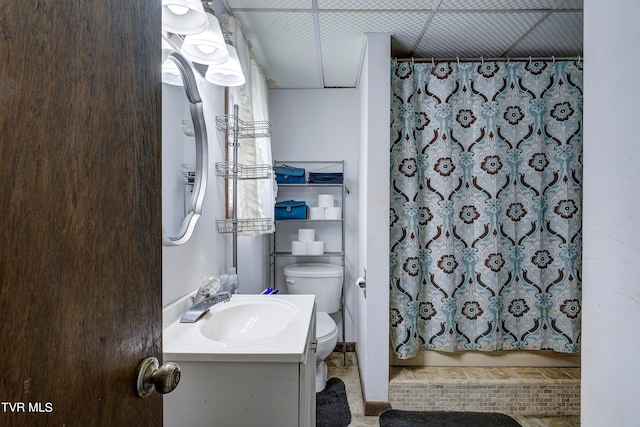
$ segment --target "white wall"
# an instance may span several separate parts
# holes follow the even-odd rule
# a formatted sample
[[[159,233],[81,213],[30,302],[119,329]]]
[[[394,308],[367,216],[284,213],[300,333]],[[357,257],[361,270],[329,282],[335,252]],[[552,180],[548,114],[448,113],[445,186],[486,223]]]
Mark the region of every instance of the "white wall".
[[[202,215],[197,224],[192,237],[185,245],[173,247],[163,247],[163,307],[199,287],[203,277],[213,274],[218,275],[227,269],[227,254],[231,254],[228,246],[231,237],[217,233],[215,220],[224,218],[224,181],[215,175],[215,162],[224,161],[224,143],[219,139],[225,136],[215,128],[215,116],[224,114],[224,88],[213,85],[204,81],[196,72],[196,76],[199,80],[199,89],[204,103],[203,108],[206,122],[209,145],[209,176],[206,195],[204,200]]]
[[[334,161],[343,160],[345,164],[345,184],[350,192],[345,198],[345,284],[346,318],[346,341],[356,341],[354,321],[356,315],[355,292],[355,267],[358,250],[356,232],[359,216],[357,192],[358,182],[357,158],[358,138],[358,93],[356,89],[270,89],[269,94],[269,109],[272,132],[271,136],[273,159],[279,161]],[[341,315],[333,315],[341,335]]]
[[[365,289],[357,290],[357,338],[356,349],[358,356],[359,368],[364,400],[367,400],[366,388],[368,383],[366,374],[369,370],[369,359],[364,356],[369,350],[367,315],[366,282],[368,278],[366,274],[368,248],[367,241],[368,211],[368,197],[367,174],[369,169],[368,158],[369,147],[366,140],[368,133],[368,100],[369,92],[363,89],[369,86],[368,50],[365,48],[358,84],[359,90],[360,116],[359,120],[360,134],[358,153],[358,177],[359,187],[358,191],[359,205],[363,207],[360,213],[360,220],[358,224],[358,245],[359,251],[357,265],[357,274],[365,279]]]
[[[637,78],[640,62],[637,52],[640,34],[637,18],[640,13],[640,4],[635,0],[620,0],[612,2],[585,0],[585,62],[584,215],[582,396],[582,426],[638,426],[637,406],[640,399],[640,369],[638,363],[640,340],[637,329],[640,324],[640,235],[638,187],[640,183],[640,122],[638,118],[638,99]]]
[[[358,89],[270,89],[270,120],[272,124],[272,140],[273,158],[277,160],[345,160],[346,177],[345,181],[350,190],[345,206],[346,238],[346,263],[347,341],[356,341],[362,379],[366,399],[371,402],[388,402],[388,339],[388,275],[389,137],[389,86],[390,34],[367,35],[367,50],[364,57]],[[367,299],[354,282],[363,272],[367,266]]]
[[[270,251],[268,234],[254,236],[238,236],[238,254],[237,267],[239,282],[239,293],[246,294],[256,294],[260,293],[269,286],[270,274],[269,263]],[[232,265],[231,247],[230,249],[229,261]]]
[[[388,402],[389,354],[389,205],[390,78],[389,74],[391,49],[389,34],[368,34],[358,87],[360,108],[359,175],[359,202],[362,207],[358,233],[360,253],[358,259],[358,274],[363,274],[366,268],[366,299],[364,291],[358,291],[357,349],[365,400],[369,402]]]

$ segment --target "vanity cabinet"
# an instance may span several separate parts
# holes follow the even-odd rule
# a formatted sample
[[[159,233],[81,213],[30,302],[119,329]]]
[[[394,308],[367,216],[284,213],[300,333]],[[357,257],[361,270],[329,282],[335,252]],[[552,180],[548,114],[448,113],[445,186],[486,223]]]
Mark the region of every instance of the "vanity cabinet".
[[[315,307],[305,319],[309,320],[304,351],[300,354],[279,355],[260,352],[225,356],[204,351],[189,353],[188,348],[178,344],[186,353],[178,354],[170,343],[169,353],[165,352],[165,361],[175,361],[181,368],[181,382],[172,393],[164,395],[164,427],[209,427],[213,426],[228,427],[274,426],[285,427],[312,427],[316,425],[315,368],[316,363],[315,322]],[[173,339],[173,332],[167,332],[169,340]]]

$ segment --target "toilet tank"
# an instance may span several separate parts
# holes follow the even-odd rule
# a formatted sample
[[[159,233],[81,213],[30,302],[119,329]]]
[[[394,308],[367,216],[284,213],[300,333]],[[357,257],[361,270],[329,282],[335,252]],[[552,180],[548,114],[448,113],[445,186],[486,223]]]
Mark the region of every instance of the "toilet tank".
[[[343,267],[338,265],[318,263],[306,263],[289,265],[284,268],[285,281],[288,293],[293,294],[316,294],[317,311],[321,312],[334,313],[340,310],[340,301],[342,292],[343,274]]]

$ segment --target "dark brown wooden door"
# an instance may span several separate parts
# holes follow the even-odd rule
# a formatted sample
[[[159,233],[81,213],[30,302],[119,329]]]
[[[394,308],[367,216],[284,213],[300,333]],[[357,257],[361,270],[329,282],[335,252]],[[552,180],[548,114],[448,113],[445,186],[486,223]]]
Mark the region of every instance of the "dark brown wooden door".
[[[161,167],[160,1],[154,0],[28,0],[0,0],[0,426],[162,426],[162,397],[156,394],[144,400],[136,396],[134,385],[138,363],[147,356],[161,357]]]

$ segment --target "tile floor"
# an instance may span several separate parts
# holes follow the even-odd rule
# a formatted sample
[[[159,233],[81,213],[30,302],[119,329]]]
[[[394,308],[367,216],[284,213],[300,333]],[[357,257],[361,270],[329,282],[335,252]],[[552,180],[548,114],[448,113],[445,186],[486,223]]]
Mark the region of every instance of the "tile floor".
[[[328,378],[337,377],[344,381],[352,417],[351,426],[358,427],[379,426],[378,417],[368,416],[364,416],[364,406],[362,394],[356,353],[350,352],[347,353],[347,367],[344,366],[344,362],[343,353],[333,352],[326,360],[328,367]]]
[[[347,366],[344,366],[342,353],[335,352],[327,358],[328,372],[328,377],[338,377],[344,381],[347,392],[352,418],[350,426],[359,427],[378,426],[378,417],[364,415],[364,407],[357,362],[357,355],[351,352],[347,353]],[[578,416],[564,417],[545,417],[519,416],[514,418],[524,427],[580,427],[580,421]]]
[[[580,368],[491,367],[390,367],[389,395],[391,406],[397,409],[414,410],[456,411],[463,407],[465,411],[491,411],[517,416],[531,415],[548,417],[569,415],[578,416],[580,412]]]

